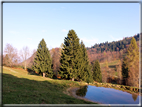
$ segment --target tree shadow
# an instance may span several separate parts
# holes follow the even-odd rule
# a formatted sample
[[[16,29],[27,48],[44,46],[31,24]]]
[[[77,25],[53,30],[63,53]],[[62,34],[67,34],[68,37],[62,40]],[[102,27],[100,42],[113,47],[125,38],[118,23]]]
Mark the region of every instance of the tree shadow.
[[[122,80],[119,78],[114,78],[108,77],[107,79],[107,83],[118,84],[122,84]]]
[[[28,74],[31,75],[40,75],[38,74],[33,70],[31,68],[27,68]]]
[[[116,65],[109,65],[109,68],[116,68]]]

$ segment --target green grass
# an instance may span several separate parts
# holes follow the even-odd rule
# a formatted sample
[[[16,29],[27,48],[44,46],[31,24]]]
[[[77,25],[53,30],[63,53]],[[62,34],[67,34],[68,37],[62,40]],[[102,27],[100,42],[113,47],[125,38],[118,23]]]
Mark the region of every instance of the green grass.
[[[48,78],[44,78],[40,76],[34,75],[28,75],[27,71],[22,70],[12,69],[13,70],[17,72],[13,72],[4,68],[3,67],[2,82],[2,89],[3,87],[2,94],[2,98],[3,96],[2,103],[5,104],[94,104],[94,103],[78,99],[63,93],[64,90],[65,92],[67,88],[72,87],[78,87],[82,85],[78,83],[79,82],[64,80],[52,80]]]
[[[118,66],[119,60],[115,60],[115,61],[108,62],[108,67],[113,69],[117,68],[116,67],[117,64]],[[105,62],[101,63],[100,62],[100,66],[101,68],[105,67]]]

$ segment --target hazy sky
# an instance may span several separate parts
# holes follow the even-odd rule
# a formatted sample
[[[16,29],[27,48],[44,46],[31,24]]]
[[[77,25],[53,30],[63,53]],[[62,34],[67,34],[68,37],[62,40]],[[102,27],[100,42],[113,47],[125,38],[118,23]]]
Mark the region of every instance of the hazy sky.
[[[108,41],[109,42],[119,40],[124,38],[122,37],[129,37],[134,35],[140,32],[140,3],[4,3],[3,6],[3,49],[7,43],[11,44],[19,50],[24,46],[29,46],[30,50],[37,49],[39,43],[43,37],[49,49],[53,48],[58,47],[64,42],[64,38],[66,37],[69,30],[73,29],[76,33],[79,38],[83,41],[86,47],[92,47],[95,43],[99,43]]]

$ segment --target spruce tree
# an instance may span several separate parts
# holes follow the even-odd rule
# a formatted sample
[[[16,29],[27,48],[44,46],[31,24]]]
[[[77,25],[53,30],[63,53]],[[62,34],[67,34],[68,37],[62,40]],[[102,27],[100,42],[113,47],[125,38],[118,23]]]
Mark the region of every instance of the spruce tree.
[[[80,48],[79,39],[77,35],[74,30],[69,30],[67,37],[66,36],[64,40],[63,51],[61,57],[60,63],[61,61],[60,75],[64,78],[72,79],[73,82],[75,78],[76,79],[77,79],[79,70],[79,64],[80,66],[79,61],[80,60],[79,57],[80,54],[79,50]]]
[[[70,57],[66,54],[66,50],[67,52],[66,48],[63,48],[61,52],[61,56],[60,61],[61,64],[59,73],[62,78],[64,78],[69,79],[70,75],[69,74],[69,62],[68,62]],[[63,45],[63,47],[67,47],[65,46]]]
[[[52,63],[52,61],[50,55],[50,54],[47,47],[46,48],[46,44],[44,40],[45,39],[42,39],[39,44],[38,47],[36,54],[36,56],[34,60],[34,63],[33,68],[36,72],[44,74],[43,75],[44,78],[45,76],[46,75],[51,78],[52,78],[53,74],[51,67]]]
[[[102,76],[100,68],[100,65],[98,60],[96,60],[93,68],[93,80],[98,82],[102,82]]]
[[[122,73],[123,79],[126,78],[128,78],[128,68],[126,60],[126,58],[124,58],[122,64]]]
[[[134,86],[138,87],[139,85],[139,49],[136,42],[135,38],[133,37],[131,40],[130,46],[128,47],[127,52],[126,59],[125,64],[126,62],[126,68],[128,68],[128,82],[127,80],[128,85],[133,86]],[[121,71],[124,72],[124,70]]]
[[[83,57],[80,58],[81,62],[80,65],[81,63],[80,72],[79,74],[81,75],[79,75],[81,80],[82,80],[89,83],[89,82],[93,82],[93,79],[91,69],[91,65],[90,67],[88,56],[87,51],[83,42],[82,40],[81,43],[81,51],[80,51],[82,55],[81,56]]]

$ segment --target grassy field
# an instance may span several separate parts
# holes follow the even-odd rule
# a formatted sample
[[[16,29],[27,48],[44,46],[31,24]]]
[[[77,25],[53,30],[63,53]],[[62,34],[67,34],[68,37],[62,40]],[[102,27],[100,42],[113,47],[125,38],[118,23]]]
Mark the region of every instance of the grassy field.
[[[63,93],[65,92],[67,88],[72,87],[77,87],[83,85],[83,83],[75,82],[67,80],[61,80],[53,79],[55,80],[48,78],[44,78],[40,76],[34,75],[29,75],[27,71],[23,70],[13,69],[6,67],[3,68],[2,81],[2,103],[5,104],[94,104],[94,103],[78,99]]]
[[[119,61],[120,60],[115,60],[115,61],[108,62],[108,67],[113,69],[117,67],[115,66],[118,65]],[[105,67],[106,63],[105,65],[105,61],[104,63],[100,63],[100,67],[103,68],[101,67]]]

